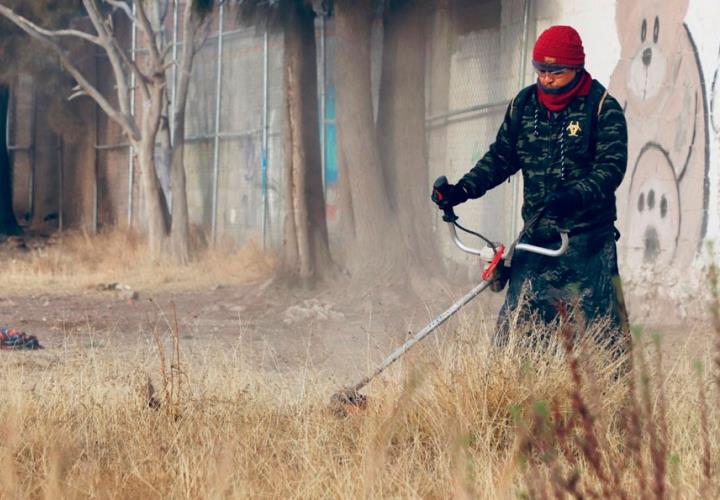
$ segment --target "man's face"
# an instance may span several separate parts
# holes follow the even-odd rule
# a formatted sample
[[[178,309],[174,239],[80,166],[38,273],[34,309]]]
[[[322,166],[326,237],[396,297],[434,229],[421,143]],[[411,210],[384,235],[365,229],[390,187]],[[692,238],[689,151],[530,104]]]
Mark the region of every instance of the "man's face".
[[[539,83],[546,88],[560,88],[571,82],[576,75],[577,71],[576,69],[565,68],[565,69],[550,71],[546,71],[537,69],[535,70],[537,74]]]

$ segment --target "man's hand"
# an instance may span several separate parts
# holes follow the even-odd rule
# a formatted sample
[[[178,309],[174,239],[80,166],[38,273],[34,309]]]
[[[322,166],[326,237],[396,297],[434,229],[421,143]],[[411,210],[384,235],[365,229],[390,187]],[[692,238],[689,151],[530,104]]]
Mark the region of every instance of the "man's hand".
[[[470,198],[461,181],[457,184],[445,184],[440,188],[434,188],[431,197],[432,201],[437,204],[440,209],[451,208],[466,201]]]
[[[573,189],[566,189],[551,193],[544,199],[544,206],[547,214],[553,216],[560,217],[562,218],[572,214],[582,208],[582,198],[579,192]]]

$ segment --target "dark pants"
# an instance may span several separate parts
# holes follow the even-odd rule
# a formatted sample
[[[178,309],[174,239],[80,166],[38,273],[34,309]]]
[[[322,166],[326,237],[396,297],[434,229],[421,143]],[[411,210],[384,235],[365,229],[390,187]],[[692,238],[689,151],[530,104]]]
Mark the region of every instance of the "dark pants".
[[[580,315],[587,326],[602,320],[607,321],[607,328],[602,331],[599,340],[604,344],[624,351],[629,337],[629,327],[618,269],[614,227],[571,236],[568,251],[560,257],[548,257],[523,251],[516,252],[512,259],[508,289],[505,301],[499,315],[494,343],[498,345],[506,345],[511,328],[516,328],[526,335],[532,335],[531,321],[550,326],[557,320],[561,304],[569,308],[576,318]],[[558,242],[543,245],[557,248]]]

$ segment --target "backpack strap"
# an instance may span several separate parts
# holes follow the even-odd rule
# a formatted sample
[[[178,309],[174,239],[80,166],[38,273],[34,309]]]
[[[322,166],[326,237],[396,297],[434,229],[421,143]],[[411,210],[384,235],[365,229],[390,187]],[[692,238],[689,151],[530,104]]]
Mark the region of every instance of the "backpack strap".
[[[597,109],[596,116],[599,116],[603,105],[608,93],[607,89],[599,82],[593,79],[590,91],[587,97],[588,101],[587,102],[593,105],[587,107],[595,108]]]
[[[509,139],[509,143],[511,146],[513,161],[518,164],[517,150],[516,146],[522,123],[522,119],[524,108],[528,100],[536,91],[536,83],[524,88],[511,100],[509,110],[510,116]]]
[[[529,98],[536,90],[536,83],[522,89],[510,103],[510,126],[509,130],[510,144],[513,145],[513,150],[515,150],[515,146],[521,127],[524,108]]]
[[[593,80],[591,88],[586,100],[586,108],[594,111],[586,113],[583,126],[585,131],[589,129],[590,133],[584,135],[585,144],[588,148],[594,143],[594,139],[596,135],[597,121],[601,113],[604,102],[608,94],[607,89],[600,83],[596,80]]]
[[[608,94],[608,92],[609,91],[605,90],[602,96],[598,105],[597,113],[597,117],[599,117],[601,113],[604,102]]]

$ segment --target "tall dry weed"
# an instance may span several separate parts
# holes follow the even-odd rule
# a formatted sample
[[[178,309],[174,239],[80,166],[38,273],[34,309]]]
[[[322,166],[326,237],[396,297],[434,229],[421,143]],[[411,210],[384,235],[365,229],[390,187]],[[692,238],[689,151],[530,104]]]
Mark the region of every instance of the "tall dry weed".
[[[711,262],[708,272],[708,280],[711,296],[711,301],[709,306],[714,333],[715,354],[714,361],[715,382],[720,393],[720,280],[718,266]]]

